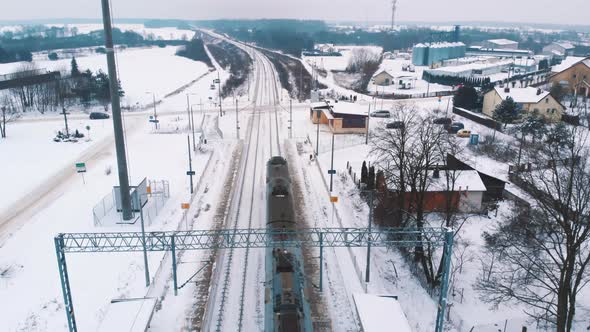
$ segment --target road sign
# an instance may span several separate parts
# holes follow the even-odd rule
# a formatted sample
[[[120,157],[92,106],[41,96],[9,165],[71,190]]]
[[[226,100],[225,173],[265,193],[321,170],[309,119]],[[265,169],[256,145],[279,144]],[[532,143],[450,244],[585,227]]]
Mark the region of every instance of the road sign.
[[[328,174],[332,175],[335,174],[336,174],[336,170],[328,170]]]
[[[188,203],[181,203],[181,209],[185,209],[186,210],[190,208],[190,204]]]
[[[338,197],[336,196],[331,196],[330,198],[330,202],[333,203],[337,203],[338,201]]]
[[[77,173],[85,173],[86,171],[86,167],[85,163],[76,163],[75,165]]]
[[[194,175],[192,176],[196,175],[196,172],[194,171],[187,171],[187,173],[186,174],[190,176],[190,175]]]

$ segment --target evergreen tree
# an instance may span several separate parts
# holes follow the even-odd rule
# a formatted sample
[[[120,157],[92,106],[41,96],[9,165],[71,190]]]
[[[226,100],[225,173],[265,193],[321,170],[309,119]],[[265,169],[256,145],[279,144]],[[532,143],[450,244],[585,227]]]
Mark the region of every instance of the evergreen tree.
[[[73,77],[77,77],[81,74],[80,73],[77,62],[74,56],[71,61],[71,76]]]
[[[453,98],[453,106],[463,108],[470,110],[477,108],[478,101],[479,97],[477,92],[475,88],[468,86],[463,86],[458,88]]]
[[[540,117],[539,115],[535,113],[527,117],[523,123],[521,124],[520,129],[524,136],[531,135],[534,143],[537,138],[542,138],[546,131],[546,124],[544,118]]]
[[[493,113],[493,118],[498,121],[504,124],[504,129],[508,123],[511,123],[516,120],[519,116],[519,111],[517,103],[510,97],[508,97],[504,100],[498,105],[496,107]]]
[[[375,170],[374,166],[370,166],[369,168],[367,182],[367,189],[370,190],[374,189],[375,187]]]
[[[366,161],[363,161],[362,167],[361,170],[361,183],[367,183],[368,171],[366,163]]]

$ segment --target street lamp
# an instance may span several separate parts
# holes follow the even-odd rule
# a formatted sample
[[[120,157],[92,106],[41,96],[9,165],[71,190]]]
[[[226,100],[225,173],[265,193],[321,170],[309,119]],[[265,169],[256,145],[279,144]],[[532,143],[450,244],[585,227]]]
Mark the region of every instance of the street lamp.
[[[155,129],[158,129],[158,124],[156,108],[156,100],[155,93],[153,92],[146,92],[146,94],[152,94],[153,100],[153,105],[154,117],[154,121]]]

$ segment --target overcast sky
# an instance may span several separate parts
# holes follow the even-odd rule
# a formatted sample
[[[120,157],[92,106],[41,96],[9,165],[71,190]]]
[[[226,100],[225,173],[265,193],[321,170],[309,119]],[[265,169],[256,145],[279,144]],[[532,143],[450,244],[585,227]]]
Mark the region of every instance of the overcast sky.
[[[390,17],[391,0],[158,0],[112,0],[115,18],[170,18],[193,19],[238,18],[289,18],[368,21],[388,21]],[[495,0],[491,1],[477,0],[398,0],[397,21],[441,21],[445,22],[462,21],[504,21],[530,23],[590,24],[590,0]],[[49,18],[100,18],[100,0],[1,0],[0,20],[44,19]]]

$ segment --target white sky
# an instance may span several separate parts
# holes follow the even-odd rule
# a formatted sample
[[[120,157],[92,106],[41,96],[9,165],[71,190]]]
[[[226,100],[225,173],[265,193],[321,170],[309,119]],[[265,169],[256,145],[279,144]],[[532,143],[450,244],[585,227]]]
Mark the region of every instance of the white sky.
[[[391,0],[224,0],[112,0],[115,18],[169,18],[192,19],[241,18],[289,18],[368,21],[389,21]],[[444,22],[461,21],[503,21],[533,23],[590,24],[590,0],[402,0],[398,0],[398,8],[397,21],[440,21]],[[2,0],[0,20],[44,19],[49,18],[100,18],[100,0]]]

